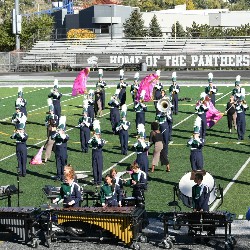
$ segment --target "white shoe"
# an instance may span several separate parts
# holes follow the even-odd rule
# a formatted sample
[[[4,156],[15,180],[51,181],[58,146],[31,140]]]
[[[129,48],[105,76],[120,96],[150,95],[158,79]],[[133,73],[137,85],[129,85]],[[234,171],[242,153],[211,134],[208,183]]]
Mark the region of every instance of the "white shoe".
[[[229,129],[229,133],[232,133],[232,131],[233,130]]]

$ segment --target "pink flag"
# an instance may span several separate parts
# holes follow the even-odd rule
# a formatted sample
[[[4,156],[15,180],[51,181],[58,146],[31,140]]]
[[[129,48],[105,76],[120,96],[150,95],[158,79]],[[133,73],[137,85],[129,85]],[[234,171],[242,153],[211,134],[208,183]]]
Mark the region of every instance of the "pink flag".
[[[139,101],[142,90],[144,90],[146,91],[144,99],[145,102],[152,100],[152,96],[154,87],[159,77],[157,74],[151,74],[142,79],[142,80],[139,85],[139,89],[138,89],[136,97],[136,101]]]
[[[214,125],[223,117],[223,113],[219,112],[214,106],[211,101],[208,104],[209,108],[207,112],[206,111],[207,126],[210,128]]]
[[[77,96],[79,94],[84,94],[85,90],[86,90],[86,86],[88,77],[90,70],[90,68],[86,67],[88,68],[83,69],[78,75],[74,81],[73,87],[72,90],[72,96]]]
[[[32,165],[36,165],[43,164],[42,159],[42,154],[44,146],[42,146],[39,150],[37,154],[38,155],[36,155],[31,159],[30,164]]]

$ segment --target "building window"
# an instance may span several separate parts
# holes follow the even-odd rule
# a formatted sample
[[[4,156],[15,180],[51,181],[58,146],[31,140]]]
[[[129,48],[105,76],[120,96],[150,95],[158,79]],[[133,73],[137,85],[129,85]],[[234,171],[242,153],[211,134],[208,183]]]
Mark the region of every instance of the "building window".
[[[101,34],[109,34],[109,26],[107,25],[100,25]]]

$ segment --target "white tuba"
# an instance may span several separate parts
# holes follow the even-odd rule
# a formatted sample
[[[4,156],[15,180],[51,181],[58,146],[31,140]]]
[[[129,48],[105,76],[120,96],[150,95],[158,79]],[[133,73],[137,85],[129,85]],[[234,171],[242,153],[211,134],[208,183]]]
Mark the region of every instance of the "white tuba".
[[[171,106],[171,103],[169,98],[167,97],[163,97],[165,98],[160,99],[157,104],[157,108],[160,112],[165,113],[166,113],[170,110]]]

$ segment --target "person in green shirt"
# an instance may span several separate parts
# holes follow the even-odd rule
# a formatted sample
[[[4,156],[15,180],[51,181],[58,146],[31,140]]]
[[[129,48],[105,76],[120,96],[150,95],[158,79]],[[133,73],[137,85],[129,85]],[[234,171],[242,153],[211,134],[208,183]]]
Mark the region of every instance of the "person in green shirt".
[[[101,200],[102,207],[108,207],[117,206],[121,207],[122,205],[121,200],[122,202],[122,193],[119,185],[118,185],[112,181],[112,176],[109,174],[108,173],[105,177],[105,183],[106,184],[102,185],[100,192]]]
[[[59,203],[63,201],[63,207],[65,208],[74,207],[78,207],[80,206],[81,196],[80,186],[75,182],[75,173],[73,168],[71,167],[64,172],[64,181],[60,189],[60,193],[58,197],[59,198],[54,199],[53,202],[54,203]],[[70,165],[67,165],[67,167],[70,167]]]

